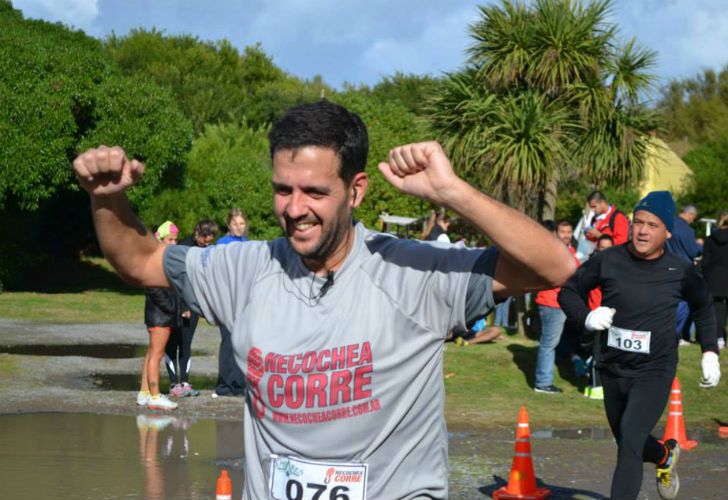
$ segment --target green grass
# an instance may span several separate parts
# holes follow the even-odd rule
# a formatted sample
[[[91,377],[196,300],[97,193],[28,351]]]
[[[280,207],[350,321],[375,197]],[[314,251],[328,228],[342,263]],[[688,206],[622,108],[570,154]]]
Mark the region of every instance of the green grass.
[[[139,323],[143,321],[144,299],[144,294],[141,290],[137,295],[125,294],[109,291],[87,291],[76,293],[56,293],[52,294],[32,292],[8,292],[0,294],[0,317],[7,319],[14,319],[40,322],[57,323],[94,323],[127,322]]]
[[[78,262],[66,262],[36,269],[23,279],[27,289],[0,293],[0,318],[53,323],[70,323],[139,322],[143,321],[144,291],[129,286],[122,282],[103,258],[85,258]]]
[[[569,362],[555,370],[555,384],[565,390],[563,395],[537,394],[532,390],[538,342],[510,335],[503,341],[460,348],[452,344],[447,344],[444,363],[446,375],[451,374],[445,381],[446,395],[446,418],[451,427],[468,427],[515,426],[520,407],[524,404],[528,411],[532,428],[542,427],[607,426],[602,402],[588,399],[581,395],[579,389],[583,383],[575,378]],[[694,426],[714,426],[716,419],[724,421],[728,419],[728,393],[725,389],[726,379],[715,389],[702,389],[698,387],[700,376],[700,348],[696,344],[680,348],[680,360],[678,375],[682,388],[682,397],[685,421]],[[728,360],[722,355],[721,368],[728,379]]]

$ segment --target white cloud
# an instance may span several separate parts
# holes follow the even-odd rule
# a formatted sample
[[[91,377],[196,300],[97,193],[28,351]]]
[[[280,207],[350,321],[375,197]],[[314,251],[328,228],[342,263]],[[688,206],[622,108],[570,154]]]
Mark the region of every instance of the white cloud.
[[[93,24],[99,13],[98,0],[13,0],[13,6],[23,12],[25,17],[34,18],[39,18],[54,22],[61,22],[70,26],[80,29],[88,30]]]

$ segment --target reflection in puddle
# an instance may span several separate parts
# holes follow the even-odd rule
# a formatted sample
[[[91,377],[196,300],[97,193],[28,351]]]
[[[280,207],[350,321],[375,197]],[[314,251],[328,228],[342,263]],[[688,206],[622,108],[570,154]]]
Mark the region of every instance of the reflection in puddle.
[[[0,433],[0,498],[27,498],[96,499],[104,498],[189,499],[214,498],[216,479],[222,467],[227,468],[232,479],[234,498],[242,492],[243,471],[242,467],[243,445],[242,422],[217,421],[210,419],[185,419],[170,415],[148,414],[129,416],[78,414],[23,414],[19,415],[0,415],[0,427],[7,432]]]
[[[105,374],[94,374],[87,376],[77,378],[74,385],[80,388],[122,391],[138,391],[140,384],[140,374]],[[216,387],[217,377],[196,376],[191,374],[189,382],[196,390],[212,390]],[[163,375],[160,378],[160,389],[164,392],[169,391],[169,379]]]

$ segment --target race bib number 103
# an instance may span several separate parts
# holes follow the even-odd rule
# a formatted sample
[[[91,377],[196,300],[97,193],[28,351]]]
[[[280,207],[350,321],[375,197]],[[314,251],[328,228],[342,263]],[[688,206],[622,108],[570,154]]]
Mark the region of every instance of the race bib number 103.
[[[647,331],[635,331],[611,326],[608,332],[608,346],[624,351],[645,354],[649,354],[650,350],[651,332]]]
[[[277,500],[366,500],[367,471],[367,464],[355,463],[332,463],[316,461],[295,457],[272,455],[271,460],[270,480],[269,489],[270,498]]]

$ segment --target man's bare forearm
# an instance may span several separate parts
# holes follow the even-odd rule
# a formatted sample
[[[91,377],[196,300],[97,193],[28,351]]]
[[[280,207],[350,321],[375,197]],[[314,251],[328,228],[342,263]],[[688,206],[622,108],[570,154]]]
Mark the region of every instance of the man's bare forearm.
[[[480,192],[460,179],[453,187],[451,193],[446,197],[448,201],[446,206],[467,220],[492,240],[503,256],[513,264],[514,270],[521,268],[520,273],[529,273],[519,280],[524,289],[539,288],[551,288],[562,285],[573,273],[576,268],[575,262],[562,242],[539,224],[524,214]]]
[[[126,196],[122,193],[106,196],[91,196],[92,213],[99,244],[105,257],[126,282],[135,286],[152,287],[169,287],[168,281],[162,269],[162,261],[164,246],[154,238],[135,215]]]

